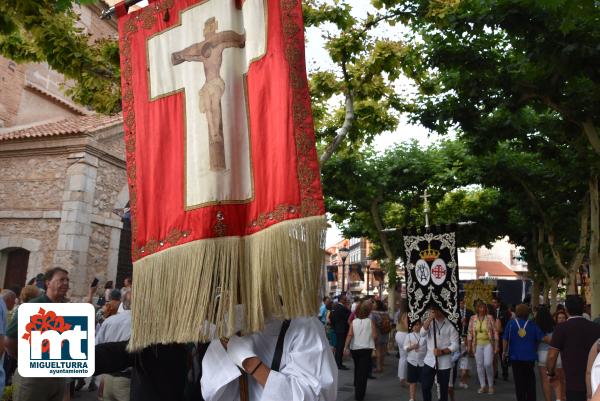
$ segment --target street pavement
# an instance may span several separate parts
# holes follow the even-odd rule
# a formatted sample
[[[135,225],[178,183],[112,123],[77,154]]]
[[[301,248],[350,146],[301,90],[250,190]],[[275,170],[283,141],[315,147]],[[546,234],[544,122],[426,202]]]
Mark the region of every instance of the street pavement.
[[[408,388],[401,388],[397,375],[397,367],[398,359],[393,355],[387,355],[385,362],[384,373],[375,375],[377,379],[368,381],[365,401],[408,401]],[[477,394],[478,384],[475,368],[472,360],[473,367],[469,384],[469,389],[456,389],[455,401],[512,401],[516,399],[511,373],[508,381],[498,380],[496,384],[496,395],[482,394]],[[337,401],[354,401],[353,374],[353,364],[351,359],[347,357],[344,364],[351,369],[344,371],[339,371],[338,388],[338,396]],[[98,401],[96,392],[89,393],[86,386],[82,391],[77,392],[73,401]],[[536,370],[536,376],[538,380],[537,400],[542,401],[543,395],[539,386],[539,377]],[[418,387],[416,401],[423,401]]]
[[[390,401],[394,400],[405,401],[409,400],[408,388],[401,387],[397,375],[397,369],[398,359],[392,355],[388,355],[385,360],[384,373],[375,375],[377,379],[368,381],[366,395],[364,401]],[[455,394],[455,401],[515,401],[516,397],[514,390],[514,385],[511,371],[508,382],[501,379],[496,382],[495,395],[485,394],[476,394],[479,387],[476,372],[474,369],[474,360],[472,360],[473,367],[469,381],[469,389],[463,389],[457,388]],[[340,371],[338,378],[338,396],[337,401],[354,401],[353,372],[353,363],[349,358],[343,363],[351,369]],[[539,384],[539,377],[536,370],[536,376],[538,384],[537,395],[537,400],[543,401],[543,394]],[[422,401],[421,390],[418,386],[416,401]],[[434,389],[434,400],[436,394]]]

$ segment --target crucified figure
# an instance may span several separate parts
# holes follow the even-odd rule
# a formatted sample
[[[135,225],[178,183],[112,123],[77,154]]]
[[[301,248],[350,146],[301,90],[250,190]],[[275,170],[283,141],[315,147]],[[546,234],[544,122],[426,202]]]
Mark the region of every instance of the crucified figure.
[[[208,125],[210,170],[215,171],[226,169],[221,101],[225,88],[225,83],[219,74],[222,63],[222,54],[225,49],[234,47],[241,48],[245,47],[245,34],[239,34],[233,31],[216,32],[218,28],[218,21],[213,17],[206,21],[203,32],[205,40],[190,46],[178,52],[173,52],[171,58],[173,66],[188,61],[203,62],[206,81],[199,92],[200,102],[200,112],[206,114]]]

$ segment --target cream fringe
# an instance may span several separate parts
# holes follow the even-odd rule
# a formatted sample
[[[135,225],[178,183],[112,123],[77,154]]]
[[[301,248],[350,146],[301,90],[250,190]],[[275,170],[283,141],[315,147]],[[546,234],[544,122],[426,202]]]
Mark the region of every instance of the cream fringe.
[[[228,337],[232,335],[235,325],[234,305],[242,303],[245,315],[244,333],[252,333],[262,330],[266,319],[272,317],[289,319],[304,316],[316,315],[319,304],[318,296],[326,222],[324,215],[281,222],[252,235],[244,237],[227,237],[194,241],[142,258],[134,263],[132,310],[132,334],[129,345],[131,351],[139,350],[153,344],[201,342],[217,337]]]

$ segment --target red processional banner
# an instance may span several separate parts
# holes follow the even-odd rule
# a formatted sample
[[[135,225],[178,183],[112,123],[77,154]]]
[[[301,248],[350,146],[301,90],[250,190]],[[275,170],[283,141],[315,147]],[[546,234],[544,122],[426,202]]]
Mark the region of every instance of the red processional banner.
[[[132,348],[138,349],[154,343],[200,341],[214,335],[229,335],[234,331],[237,304],[244,307],[243,332],[259,331],[268,317],[292,318],[316,312],[324,228],[324,210],[305,67],[301,0],[154,0],[144,8],[128,14],[123,4],[116,6],[119,19],[124,124],[132,224],[134,272]]]

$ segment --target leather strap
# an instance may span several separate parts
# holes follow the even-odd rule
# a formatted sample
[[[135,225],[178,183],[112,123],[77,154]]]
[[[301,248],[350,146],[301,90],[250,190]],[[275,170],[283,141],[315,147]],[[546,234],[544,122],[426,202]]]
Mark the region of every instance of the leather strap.
[[[290,325],[291,320],[284,320],[282,324],[278,338],[274,355],[273,360],[271,365],[271,369],[278,372],[280,368],[281,361],[283,352],[283,347],[286,333]]]

